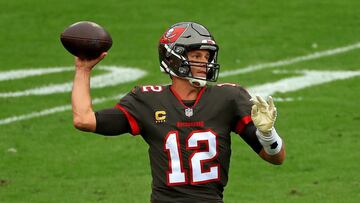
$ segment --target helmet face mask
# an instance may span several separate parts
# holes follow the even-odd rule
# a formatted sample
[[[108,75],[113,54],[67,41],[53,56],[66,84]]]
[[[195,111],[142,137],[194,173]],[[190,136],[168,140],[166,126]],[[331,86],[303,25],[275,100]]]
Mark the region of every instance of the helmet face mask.
[[[215,42],[214,39],[206,28],[199,24],[191,22],[184,22],[182,23],[178,23],[170,27],[161,38],[159,44],[159,49],[160,69],[164,72],[171,75],[187,79],[204,80],[206,85],[206,81],[214,82],[218,79],[220,65],[216,63],[217,61],[218,47]],[[190,61],[187,56],[187,53],[194,50],[209,50],[209,58],[208,62]],[[193,67],[201,67],[205,69],[206,77],[194,77],[191,70]]]
[[[183,61],[182,65],[178,68],[178,74],[177,74],[179,77],[192,78],[196,79],[209,81],[212,82],[216,82],[219,72],[219,65],[217,64],[212,63],[208,63],[193,61],[185,60],[187,61]],[[198,77],[193,75],[191,71],[191,67],[192,68],[195,67],[204,68],[204,69],[206,73],[206,78],[204,77]]]

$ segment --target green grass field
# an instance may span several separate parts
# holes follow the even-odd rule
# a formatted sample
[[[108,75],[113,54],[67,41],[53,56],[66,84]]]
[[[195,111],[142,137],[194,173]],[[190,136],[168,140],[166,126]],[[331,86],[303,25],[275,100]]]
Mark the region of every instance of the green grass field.
[[[360,202],[360,138],[360,117],[359,98],[360,94],[359,61],[360,50],[359,1],[353,0],[342,1],[338,0],[316,1],[309,0],[205,1],[159,1],[125,1],[105,0],[95,3],[83,0],[73,1],[18,0],[0,2],[0,76],[12,70],[22,70],[42,68],[69,67],[73,65],[73,57],[65,51],[59,40],[59,35],[68,25],[81,20],[90,20],[99,23],[111,33],[114,43],[107,57],[101,64],[137,68],[147,72],[146,76],[138,80],[103,88],[92,89],[92,98],[108,98],[105,102],[94,104],[94,110],[113,106],[118,100],[111,97],[128,91],[136,84],[162,84],[170,82],[168,77],[159,72],[157,46],[158,40],[167,27],[178,21],[195,21],[206,25],[212,33],[220,46],[219,62],[222,72],[241,69],[279,61],[284,62],[273,66],[263,65],[264,69],[222,76],[218,82],[236,82],[248,88],[304,75],[295,71],[350,71],[355,76],[340,80],[336,80],[291,91],[274,93],[278,110],[277,130],[285,140],[288,157],[282,166],[273,166],[261,160],[237,135],[233,135],[230,179],[224,194],[225,203],[250,202]],[[141,138],[128,135],[105,137],[78,131],[73,127],[71,110],[65,110],[40,116],[30,116],[42,111],[70,104],[70,92],[42,95],[31,95],[14,97],[0,96],[0,203],[97,202],[149,202],[151,187],[151,177],[146,144]],[[74,76],[72,70],[11,80],[0,80],[0,93],[17,92],[38,87],[70,82]],[[333,51],[328,55],[294,61],[295,58],[351,46],[339,52]],[[96,69],[93,76],[100,75],[106,72]]]

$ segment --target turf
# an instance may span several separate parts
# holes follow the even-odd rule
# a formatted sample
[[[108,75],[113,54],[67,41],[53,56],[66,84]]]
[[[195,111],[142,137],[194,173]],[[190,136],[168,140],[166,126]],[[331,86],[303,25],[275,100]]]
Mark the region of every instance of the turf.
[[[158,71],[157,41],[168,26],[179,21],[197,21],[207,26],[221,47],[219,59],[222,71],[236,69],[248,66],[292,58],[359,42],[360,31],[358,10],[360,2],[355,0],[343,1],[339,0],[317,1],[304,0],[282,1],[249,0],[241,1],[180,1],[140,0],[126,1],[104,0],[96,3],[84,0],[72,1],[19,0],[0,2],[0,37],[0,71],[34,68],[72,66],[73,58],[63,49],[58,36],[68,25],[81,20],[92,20],[104,26],[112,35],[114,44],[102,65],[112,65],[136,67],[149,72],[142,80],[105,88],[92,90],[92,97],[106,97],[129,91],[135,84],[161,84],[169,82],[169,78]],[[232,154],[229,183],[225,189],[224,202],[360,202],[359,127],[360,118],[359,97],[360,93],[359,76],[350,79],[332,82],[292,92],[273,95],[282,98],[300,98],[293,101],[276,103],[279,113],[276,127],[286,143],[287,159],[282,166],[274,166],[262,161],[236,134],[232,135]],[[148,202],[151,190],[151,177],[146,144],[140,137],[132,137],[128,134],[115,137],[104,137],[78,131],[73,128],[71,110],[45,116],[0,125],[0,202],[12,203],[29,202],[44,203],[55,202]],[[294,76],[294,73],[274,74],[273,70],[359,70],[359,49],[349,52],[260,71],[220,78],[219,82],[236,82],[248,87]],[[49,95],[6,98],[0,98],[0,119],[26,114],[70,103],[70,93],[58,93]],[[73,76],[70,71],[59,74],[52,74],[11,81],[0,81],[0,92],[6,92],[71,81]],[[114,106],[116,100],[94,105],[96,109]]]

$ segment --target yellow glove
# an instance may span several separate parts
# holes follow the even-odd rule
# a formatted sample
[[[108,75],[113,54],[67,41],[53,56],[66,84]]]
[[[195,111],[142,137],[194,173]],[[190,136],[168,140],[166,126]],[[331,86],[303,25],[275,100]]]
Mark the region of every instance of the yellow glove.
[[[277,114],[276,109],[274,105],[273,100],[271,96],[268,97],[268,102],[266,102],[261,96],[257,96],[251,99],[254,105],[252,106],[251,115],[253,122],[257,129],[265,136],[269,135],[272,130],[273,129]]]

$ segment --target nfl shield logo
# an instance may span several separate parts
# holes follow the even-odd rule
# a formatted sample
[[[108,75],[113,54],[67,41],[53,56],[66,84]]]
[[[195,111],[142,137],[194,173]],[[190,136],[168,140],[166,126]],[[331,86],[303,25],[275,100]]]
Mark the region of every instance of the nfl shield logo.
[[[185,109],[185,114],[187,117],[191,117],[193,114],[193,109],[192,108],[189,108]]]

